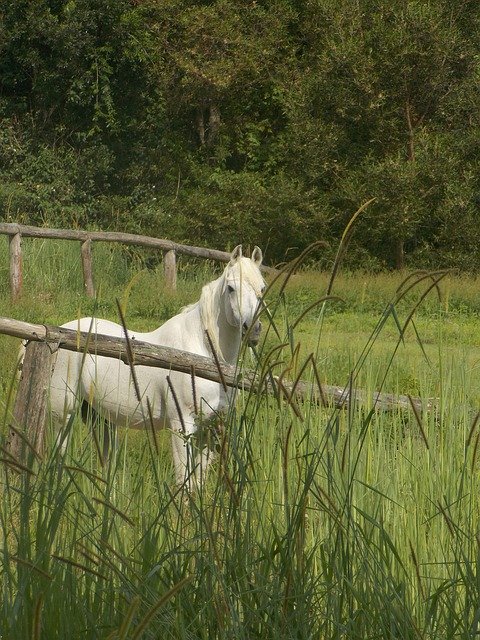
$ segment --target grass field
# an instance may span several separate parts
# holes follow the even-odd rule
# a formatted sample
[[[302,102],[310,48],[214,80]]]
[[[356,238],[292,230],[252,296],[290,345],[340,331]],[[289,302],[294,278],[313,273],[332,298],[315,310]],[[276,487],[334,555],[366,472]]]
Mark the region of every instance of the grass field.
[[[278,283],[266,296],[276,330],[264,319],[266,339],[258,355],[264,362],[280,343],[276,372],[293,379],[312,352],[323,383],[345,385],[351,380],[364,389],[436,398],[435,410],[416,416],[410,411],[377,412],[370,404],[339,410],[307,402],[298,406],[271,395],[239,394],[227,417],[222,453],[201,492],[190,496],[174,488],[167,433],[161,433],[159,455],[146,434],[125,432],[115,459],[102,468],[89,432],[75,421],[68,453],[60,457],[51,445],[41,464],[30,460],[32,473],[16,474],[2,467],[0,639],[65,638],[307,639],[476,638],[480,632],[479,439],[480,379],[479,281],[449,274],[422,300],[433,279],[425,278],[392,305],[402,278],[396,275],[339,274],[331,293],[339,297],[306,311],[327,289],[329,275],[306,271],[292,277],[283,293]],[[150,330],[198,297],[202,284],[213,277],[213,264],[183,264],[176,296],[165,292],[160,267],[156,268],[151,255],[127,254],[107,246],[95,246],[94,258],[98,296],[95,302],[83,297],[78,247],[62,243],[25,242],[25,277],[23,298],[13,306],[8,297],[8,248],[0,246],[0,315],[55,324],[93,313],[116,320],[116,298],[121,301],[131,328]],[[0,335],[0,410],[7,430],[18,341]],[[244,354],[245,367],[254,363],[253,353]],[[403,333],[399,331],[415,308],[416,312]],[[301,376],[313,380],[311,366]]]

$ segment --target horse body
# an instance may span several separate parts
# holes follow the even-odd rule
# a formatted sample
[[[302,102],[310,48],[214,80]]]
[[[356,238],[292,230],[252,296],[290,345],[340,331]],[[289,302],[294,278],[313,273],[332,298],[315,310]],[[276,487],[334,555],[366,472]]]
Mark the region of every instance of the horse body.
[[[203,449],[195,454],[188,438],[197,431],[199,419],[205,419],[223,409],[228,403],[230,394],[218,383],[199,378],[192,379],[190,375],[151,367],[135,366],[135,372],[140,394],[138,399],[129,366],[117,359],[59,350],[52,378],[50,396],[51,413],[55,422],[63,426],[80,402],[86,402],[111,425],[134,428],[146,428],[152,418],[154,429],[169,428],[172,432],[172,446],[177,482],[184,482],[186,478],[202,476],[211,458],[210,452]],[[168,346],[199,355],[212,357],[211,343],[218,358],[229,364],[236,364],[243,336],[247,332],[253,344],[259,340],[260,324],[256,316],[264,284],[259,268],[262,258],[261,252],[256,246],[251,259],[242,256],[241,247],[237,247],[232,254],[231,259],[220,278],[204,286],[200,300],[169,320],[157,329],[148,333],[128,332],[130,338],[162,346]],[[96,334],[124,337],[123,326],[107,320],[92,318],[83,318],[62,325],[68,328],[92,333],[92,345]],[[147,409],[147,397],[150,404],[151,412]]]

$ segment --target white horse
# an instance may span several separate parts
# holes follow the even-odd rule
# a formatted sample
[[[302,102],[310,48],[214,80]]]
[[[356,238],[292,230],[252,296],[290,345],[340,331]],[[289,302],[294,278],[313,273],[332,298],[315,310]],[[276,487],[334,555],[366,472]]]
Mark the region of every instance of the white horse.
[[[83,418],[89,408],[113,427],[148,428],[147,397],[150,403],[154,429],[170,428],[172,432],[172,443],[176,480],[180,484],[188,480],[189,486],[201,479],[212,457],[212,452],[205,446],[194,447],[191,436],[197,431],[198,425],[227,406],[230,395],[219,383],[196,377],[193,385],[191,375],[144,366],[136,366],[135,370],[141,397],[139,402],[133,383],[130,367],[118,359],[59,350],[52,377],[50,395],[50,407],[53,420],[59,425],[65,425],[80,402]],[[261,328],[258,318],[259,304],[265,285],[260,269],[262,253],[258,246],[254,248],[251,258],[242,257],[241,244],[232,251],[230,260],[221,276],[203,287],[200,300],[186,308],[157,329],[148,333],[129,332],[130,337],[153,344],[172,347],[211,358],[213,347],[220,362],[236,365],[244,334],[251,345],[258,344]],[[83,318],[61,325],[66,328],[119,337],[125,336],[122,326],[107,320],[92,318]],[[108,437],[104,444],[108,449]]]

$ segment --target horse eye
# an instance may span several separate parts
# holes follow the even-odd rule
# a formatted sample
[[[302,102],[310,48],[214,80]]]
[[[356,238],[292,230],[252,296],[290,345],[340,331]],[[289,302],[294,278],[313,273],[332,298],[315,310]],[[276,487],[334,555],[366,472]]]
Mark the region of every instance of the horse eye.
[[[234,291],[234,287],[230,285],[227,285],[227,289],[229,293],[232,293]]]

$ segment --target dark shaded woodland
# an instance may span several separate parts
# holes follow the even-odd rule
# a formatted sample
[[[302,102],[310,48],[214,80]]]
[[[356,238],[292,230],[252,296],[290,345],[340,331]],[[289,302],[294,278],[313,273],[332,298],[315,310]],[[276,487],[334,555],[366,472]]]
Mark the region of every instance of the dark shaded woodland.
[[[376,198],[357,222],[349,252],[350,266],[367,268],[446,267],[475,270],[478,263],[477,234],[480,205],[480,5],[477,1],[369,0],[204,0],[4,0],[0,8],[0,219],[35,224],[135,232],[224,249],[240,242],[261,244],[270,263],[292,258],[314,240],[325,239],[331,246],[312,256],[327,267],[347,221],[366,200]]]

